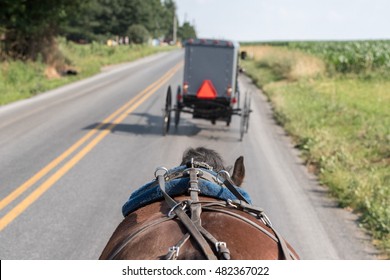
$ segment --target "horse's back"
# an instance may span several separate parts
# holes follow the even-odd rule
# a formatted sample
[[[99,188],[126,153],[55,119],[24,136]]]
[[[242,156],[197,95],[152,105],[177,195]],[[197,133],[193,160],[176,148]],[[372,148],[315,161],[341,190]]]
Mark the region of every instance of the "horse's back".
[[[169,219],[166,214],[170,210],[163,201],[150,204],[135,211],[129,214],[116,229],[99,259],[108,259],[113,257],[116,259],[143,259],[147,260],[160,259],[167,255],[169,248],[176,245],[183,237],[187,233],[186,229],[178,219]],[[283,256],[276,240],[268,236],[273,235],[273,231],[251,215],[238,210],[228,209],[234,214],[238,214],[247,220],[240,219],[235,215],[229,215],[216,211],[203,211],[201,216],[202,226],[220,242],[225,242],[229,250],[232,259],[281,259]],[[179,259],[205,259],[197,243],[191,238],[180,247]],[[269,235],[249,223],[248,220],[263,228]]]

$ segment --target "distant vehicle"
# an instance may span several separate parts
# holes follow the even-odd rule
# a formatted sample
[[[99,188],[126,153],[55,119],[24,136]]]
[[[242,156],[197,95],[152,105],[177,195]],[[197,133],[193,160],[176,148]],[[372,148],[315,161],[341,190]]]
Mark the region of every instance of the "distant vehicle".
[[[191,39],[185,42],[185,59],[183,83],[182,88],[178,86],[176,97],[176,104],[172,110],[172,94],[170,85],[168,88],[164,113],[163,136],[169,131],[170,126],[171,112],[175,111],[175,126],[178,127],[181,112],[193,114],[193,118],[210,120],[214,124],[218,121],[225,121],[228,127],[231,122],[232,115],[237,115],[241,116],[240,138],[242,140],[244,133],[248,131],[250,108],[250,101],[248,93],[245,97],[243,109],[239,109],[240,98],[240,94],[237,80],[239,71],[239,44],[235,42],[226,40],[195,39]]]

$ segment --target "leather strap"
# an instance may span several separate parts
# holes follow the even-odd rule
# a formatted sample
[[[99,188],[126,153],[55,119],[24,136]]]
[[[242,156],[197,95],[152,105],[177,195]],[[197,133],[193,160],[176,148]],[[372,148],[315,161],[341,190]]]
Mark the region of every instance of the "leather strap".
[[[243,195],[239,192],[238,191],[235,186],[233,182],[232,182],[230,178],[226,178],[224,182],[223,183],[238,199],[243,201],[247,203],[248,204],[250,204]]]
[[[165,257],[164,255],[164,259],[167,260],[175,260],[178,258],[179,254],[181,248],[190,237],[191,235],[188,233],[186,233],[178,243],[174,246],[169,248],[169,251]]]
[[[198,184],[198,178],[197,176],[199,171],[198,170],[194,168],[193,168],[188,169],[188,170],[190,178],[189,182],[190,186],[189,188],[191,200],[195,202],[198,202],[199,200],[198,194],[200,191]],[[191,219],[195,225],[199,228],[201,225],[201,213],[202,211],[201,206],[199,203],[191,203],[190,207],[191,211]]]
[[[226,260],[231,260],[230,251],[227,247],[225,242],[220,242],[210,233],[204,228],[201,226],[199,229],[202,234],[213,244],[216,246],[216,250],[220,256],[221,257]]]
[[[113,260],[129,243],[134,237],[150,228],[155,226],[166,221],[171,220],[174,218],[172,217],[163,217],[163,218],[153,221],[147,224],[141,228],[130,235],[122,241],[108,257],[107,259],[109,260]]]
[[[175,209],[173,210],[183,224],[187,229],[191,235],[196,241],[200,247],[207,259],[212,260],[217,260],[217,259],[209,245],[193,222],[187,215],[182,208],[174,206],[178,203],[165,192],[165,180],[163,175],[158,175],[157,177],[160,187],[166,202],[167,202],[168,206],[172,208],[175,207]]]
[[[296,257],[291,253],[286,244],[284,240],[278,232],[277,232],[272,228],[270,228],[274,231],[275,236],[263,228],[259,225],[247,218],[228,210],[213,208],[205,206],[202,208],[209,211],[214,211],[224,213],[235,217],[242,220],[258,229],[280,245],[283,254],[285,259],[287,260],[296,259]]]
[[[289,250],[287,245],[285,241],[281,235],[274,229],[272,228],[275,234],[278,239],[285,260],[295,260],[297,259],[295,255]]]

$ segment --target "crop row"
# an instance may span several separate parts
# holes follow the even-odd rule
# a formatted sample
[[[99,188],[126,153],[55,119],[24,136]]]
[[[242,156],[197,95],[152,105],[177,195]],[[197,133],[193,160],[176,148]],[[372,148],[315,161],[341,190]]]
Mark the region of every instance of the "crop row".
[[[319,55],[324,58],[330,67],[338,72],[347,73],[365,73],[371,71],[383,71],[390,70],[390,41],[349,41],[345,42],[291,42],[287,43],[288,47],[302,50],[312,54]]]

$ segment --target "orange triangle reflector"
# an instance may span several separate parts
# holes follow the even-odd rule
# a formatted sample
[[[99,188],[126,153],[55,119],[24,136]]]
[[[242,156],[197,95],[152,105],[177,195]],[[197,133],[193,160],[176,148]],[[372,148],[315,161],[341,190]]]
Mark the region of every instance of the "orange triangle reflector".
[[[204,81],[201,86],[198,90],[197,95],[198,98],[203,99],[215,99],[217,96],[217,92],[211,81],[212,80],[204,80]]]

